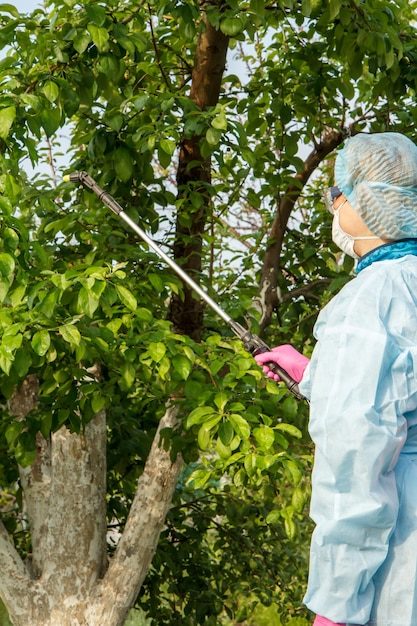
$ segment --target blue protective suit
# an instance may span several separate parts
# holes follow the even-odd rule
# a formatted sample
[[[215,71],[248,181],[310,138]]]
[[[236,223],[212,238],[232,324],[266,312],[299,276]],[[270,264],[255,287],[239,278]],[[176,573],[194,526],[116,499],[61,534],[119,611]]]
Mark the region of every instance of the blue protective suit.
[[[312,539],[308,588],[304,600],[309,609],[336,622],[374,626],[417,626],[417,257],[409,254],[400,258],[383,260],[368,265],[332,299],[319,315],[314,331],[317,343],[299,388],[311,401],[309,430],[316,447],[312,481],[311,517],[316,524]]]

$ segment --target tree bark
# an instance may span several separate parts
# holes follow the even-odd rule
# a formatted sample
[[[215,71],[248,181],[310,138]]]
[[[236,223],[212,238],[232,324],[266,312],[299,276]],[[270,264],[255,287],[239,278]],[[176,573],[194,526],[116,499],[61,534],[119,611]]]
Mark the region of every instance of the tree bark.
[[[174,257],[191,276],[198,282],[202,266],[202,248],[203,236],[211,203],[211,199],[209,187],[211,182],[211,159],[202,157],[200,149],[201,136],[183,137],[180,148],[178,169],[177,171],[178,199],[184,201],[178,205],[174,251]],[[229,38],[220,31],[214,28],[204,15],[204,29],[199,38],[192,75],[190,98],[202,110],[216,105],[219,99],[222,78],[225,67]],[[174,294],[171,299],[169,317],[178,332],[185,333],[197,340],[201,337],[203,322],[203,304],[194,297],[190,288],[184,284],[184,300]],[[199,193],[201,203],[198,208],[194,208],[190,201],[190,192]]]
[[[277,210],[272,223],[269,237],[269,241],[264,258],[261,275],[259,300],[261,308],[260,330],[262,334],[271,322],[274,310],[279,303],[277,289],[278,285],[279,265],[283,242],[288,221],[295,204],[299,197],[303,188],[312,174],[325,157],[333,151],[346,138],[346,133],[343,129],[336,130],[330,128],[306,159],[302,171],[295,175],[293,183],[288,186],[278,203]]]

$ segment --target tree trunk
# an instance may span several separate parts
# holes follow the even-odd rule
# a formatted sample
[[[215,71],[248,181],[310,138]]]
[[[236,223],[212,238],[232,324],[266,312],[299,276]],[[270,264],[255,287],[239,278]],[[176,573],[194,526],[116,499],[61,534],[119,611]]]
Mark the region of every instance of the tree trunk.
[[[176,231],[174,246],[174,257],[191,276],[198,282],[202,266],[202,240],[211,204],[210,186],[211,180],[211,159],[202,157],[200,149],[200,135],[182,139],[177,173],[178,199],[184,200],[177,210]],[[228,44],[228,37],[214,28],[204,15],[204,29],[199,38],[192,76],[190,99],[202,109],[216,105],[219,99],[222,78],[225,67]],[[190,288],[184,284],[184,300],[174,294],[171,299],[169,317],[178,332],[185,333],[197,340],[201,337],[203,322],[203,304],[194,297]],[[190,200],[190,192],[198,193],[200,197],[200,207],[194,208]]]
[[[104,412],[99,413],[85,428],[84,433],[76,434],[63,427],[47,441],[39,435],[36,461],[31,467],[20,469],[26,512],[30,526],[32,541],[32,554],[27,563],[23,562],[5,528],[0,522],[0,595],[15,626],[122,626],[149,569],[172,497],[182,462],[180,457],[173,461],[169,451],[162,448],[160,438],[161,430],[176,427],[178,409],[171,404],[161,420],[138,487],[122,537],[107,570],[106,543],[105,467],[106,449],[106,422]],[[30,377],[15,395],[12,402],[16,414],[21,418],[37,404],[34,392],[38,384],[34,377]],[[33,402],[26,401],[31,393]]]

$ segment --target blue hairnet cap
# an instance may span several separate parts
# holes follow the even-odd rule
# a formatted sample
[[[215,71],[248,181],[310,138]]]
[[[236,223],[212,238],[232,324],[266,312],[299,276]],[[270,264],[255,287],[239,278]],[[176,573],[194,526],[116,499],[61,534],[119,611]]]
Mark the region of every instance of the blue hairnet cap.
[[[380,238],[393,240],[417,237],[417,147],[407,136],[394,132],[359,134],[347,140],[343,148],[338,152],[335,163],[335,182],[371,231]]]

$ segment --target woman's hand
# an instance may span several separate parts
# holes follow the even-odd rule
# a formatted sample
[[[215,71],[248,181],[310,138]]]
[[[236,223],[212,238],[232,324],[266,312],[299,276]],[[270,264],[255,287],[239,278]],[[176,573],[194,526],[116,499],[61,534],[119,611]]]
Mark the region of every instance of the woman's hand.
[[[336,623],[322,616],[316,615],[315,622],[314,620],[313,626],[346,626],[346,624],[344,623]]]
[[[268,377],[278,382],[280,379],[279,375],[271,371],[267,364],[269,362],[275,363],[288,373],[290,377],[298,383],[300,382],[303,377],[304,371],[310,360],[290,345],[282,345],[272,349],[270,352],[265,352],[254,357],[258,365],[263,366],[264,371]]]

